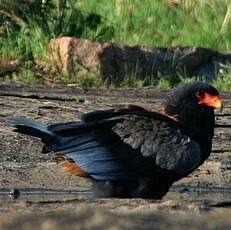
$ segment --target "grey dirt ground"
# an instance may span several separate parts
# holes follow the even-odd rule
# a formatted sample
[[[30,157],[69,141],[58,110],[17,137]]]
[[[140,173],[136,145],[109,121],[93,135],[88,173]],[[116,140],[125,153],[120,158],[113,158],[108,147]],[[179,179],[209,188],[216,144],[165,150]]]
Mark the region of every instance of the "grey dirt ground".
[[[33,86],[20,83],[2,82],[0,86],[0,223],[0,229],[119,229],[164,229],[168,228],[175,229],[231,229],[231,128],[217,128],[215,134],[212,154],[206,162],[191,175],[175,184],[172,189],[163,200],[123,199],[97,199],[91,196],[82,194],[78,195],[70,192],[89,189],[89,182],[77,177],[67,175],[59,169],[53,159],[51,154],[41,154],[41,144],[38,139],[11,132],[12,128],[7,125],[5,121],[7,117],[19,115],[31,117],[46,122],[56,122],[78,120],[83,113],[96,109],[109,108],[116,104],[133,103],[154,110],[160,108],[162,99],[167,92],[154,88],[130,89],[90,89],[74,87],[54,86]],[[231,110],[231,94],[223,93],[224,108],[223,112],[217,112],[217,123],[230,126]],[[12,188],[20,189],[22,196],[14,201],[5,194]],[[46,194],[47,189],[58,192],[55,194]],[[65,190],[71,194],[57,194]]]

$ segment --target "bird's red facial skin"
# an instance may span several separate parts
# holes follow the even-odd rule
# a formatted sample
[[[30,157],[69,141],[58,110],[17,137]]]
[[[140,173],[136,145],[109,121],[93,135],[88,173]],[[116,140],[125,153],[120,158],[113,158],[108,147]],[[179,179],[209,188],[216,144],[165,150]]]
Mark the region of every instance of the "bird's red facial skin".
[[[198,104],[206,105],[210,107],[217,108],[222,108],[222,103],[221,96],[219,95],[212,95],[206,92],[205,92],[203,93],[201,94],[203,95],[198,96],[199,100]]]

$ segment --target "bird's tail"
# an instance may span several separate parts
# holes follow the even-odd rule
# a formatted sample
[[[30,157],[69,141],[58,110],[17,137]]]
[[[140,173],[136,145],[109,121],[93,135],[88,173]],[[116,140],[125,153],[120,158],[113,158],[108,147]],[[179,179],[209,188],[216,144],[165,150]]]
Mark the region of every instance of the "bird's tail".
[[[52,132],[48,130],[47,125],[37,121],[33,120],[29,118],[21,117],[10,117],[12,118],[8,118],[7,121],[8,123],[16,128],[14,131],[36,137],[41,138],[42,142],[46,144],[49,144],[54,143],[59,140],[58,139],[57,135]]]

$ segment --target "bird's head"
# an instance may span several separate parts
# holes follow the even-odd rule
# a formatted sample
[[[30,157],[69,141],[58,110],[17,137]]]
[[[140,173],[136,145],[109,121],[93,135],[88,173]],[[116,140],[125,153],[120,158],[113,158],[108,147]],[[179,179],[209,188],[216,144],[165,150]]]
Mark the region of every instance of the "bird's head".
[[[222,102],[221,97],[217,89],[210,85],[203,82],[196,81],[174,88],[169,94],[166,99],[164,105],[164,112],[170,116],[173,116],[181,118],[184,120],[187,118],[192,119],[192,116],[200,118],[208,116],[214,116],[214,109],[218,108],[222,109]]]

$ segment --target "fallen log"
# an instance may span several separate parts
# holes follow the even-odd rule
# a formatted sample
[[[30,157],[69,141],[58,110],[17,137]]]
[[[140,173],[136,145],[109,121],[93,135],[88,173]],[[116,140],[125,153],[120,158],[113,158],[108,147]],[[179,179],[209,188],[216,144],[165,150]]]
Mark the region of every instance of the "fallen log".
[[[231,63],[231,54],[224,53],[201,47],[187,46],[184,47],[180,46],[167,48],[163,47],[132,46],[109,43],[103,43],[95,42],[84,39],[80,39],[72,37],[59,37],[61,38],[52,39],[48,46],[48,51],[49,63],[51,63],[53,67],[60,71],[78,75],[79,72],[85,71],[85,73],[93,72],[101,76],[103,80],[111,78],[120,80],[129,75],[134,74],[141,79],[143,79],[147,76],[172,76],[180,73],[181,74],[189,76],[198,76],[206,80],[210,81],[214,79],[222,69],[224,65]]]

